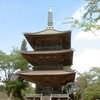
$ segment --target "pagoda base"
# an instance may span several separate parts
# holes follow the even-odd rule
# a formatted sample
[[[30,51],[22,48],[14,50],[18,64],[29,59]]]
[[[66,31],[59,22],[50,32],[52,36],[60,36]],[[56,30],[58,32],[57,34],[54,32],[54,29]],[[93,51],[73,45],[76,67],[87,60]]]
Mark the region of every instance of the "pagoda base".
[[[41,94],[26,94],[25,100],[69,100],[70,98],[68,94],[50,94],[49,96],[45,96]]]

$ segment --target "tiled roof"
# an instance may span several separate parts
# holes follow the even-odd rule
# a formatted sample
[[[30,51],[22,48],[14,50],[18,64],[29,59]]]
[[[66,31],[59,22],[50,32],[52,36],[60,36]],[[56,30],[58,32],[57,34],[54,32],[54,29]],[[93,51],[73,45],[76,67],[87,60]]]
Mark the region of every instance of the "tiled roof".
[[[25,71],[24,73],[24,71],[19,74],[24,75],[40,75],[38,76],[45,75],[63,75],[70,74],[74,74],[76,72],[70,72],[72,71],[67,72],[69,71],[60,70],[56,70],[50,71],[52,70],[45,70],[47,71],[43,70],[45,71],[41,70],[43,71]]]
[[[71,31],[70,30],[66,31],[60,31],[53,29],[45,29],[45,30],[37,32],[25,32],[25,34],[30,35],[44,35],[57,34],[66,33],[70,33]]]
[[[73,51],[73,49],[66,49],[64,50],[57,50],[45,51],[24,51],[21,53],[30,54],[52,54],[55,53],[53,54],[61,53],[65,53]]]
[[[47,82],[53,85],[57,84],[56,85],[60,84],[58,85],[63,84],[65,84],[69,82],[73,82],[75,78],[75,72],[60,70],[50,71],[51,70],[47,71],[43,70],[45,71],[30,71],[22,72],[20,73],[21,77],[22,77],[27,80],[36,84],[42,84],[42,85],[46,83]]]

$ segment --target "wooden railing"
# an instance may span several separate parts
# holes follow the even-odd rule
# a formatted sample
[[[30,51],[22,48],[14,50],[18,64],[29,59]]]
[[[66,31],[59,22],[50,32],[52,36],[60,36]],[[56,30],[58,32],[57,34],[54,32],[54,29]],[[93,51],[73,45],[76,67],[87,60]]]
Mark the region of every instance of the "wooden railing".
[[[51,97],[69,97],[69,94],[51,94]]]
[[[26,94],[26,99],[24,100],[31,100],[28,98],[32,98],[30,99],[35,100],[35,98],[39,98],[39,100],[52,100],[54,98],[58,98],[58,100],[60,100],[60,98],[66,98],[66,100],[69,100],[69,94],[51,94],[48,96],[43,96],[43,94]]]
[[[26,97],[41,97],[43,95],[41,94],[26,94]]]

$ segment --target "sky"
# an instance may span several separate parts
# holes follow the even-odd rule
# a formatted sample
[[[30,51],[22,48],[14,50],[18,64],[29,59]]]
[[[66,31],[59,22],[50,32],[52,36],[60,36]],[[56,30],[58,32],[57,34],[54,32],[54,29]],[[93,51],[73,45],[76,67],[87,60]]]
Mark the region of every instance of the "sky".
[[[22,41],[25,38],[23,34],[25,32],[37,32],[43,30],[47,27],[47,23],[48,11],[50,5],[52,5],[53,15],[53,25],[54,29],[60,30],[63,31],[70,30],[70,27],[67,25],[62,23],[65,22],[65,17],[74,17],[78,19],[80,19],[82,15],[83,9],[83,8],[86,3],[84,1],[86,0],[0,0],[0,50],[8,54],[10,54],[13,49],[13,47],[17,47],[20,48]],[[74,29],[73,31],[72,29],[71,43],[71,47],[74,49],[73,62],[72,68],[80,72],[88,71],[91,67],[100,67],[100,31],[95,30],[96,34],[96,35],[90,32],[83,32],[82,30],[78,29]],[[32,49],[31,48],[28,44],[28,50]],[[98,22],[99,23],[100,25],[100,22]]]

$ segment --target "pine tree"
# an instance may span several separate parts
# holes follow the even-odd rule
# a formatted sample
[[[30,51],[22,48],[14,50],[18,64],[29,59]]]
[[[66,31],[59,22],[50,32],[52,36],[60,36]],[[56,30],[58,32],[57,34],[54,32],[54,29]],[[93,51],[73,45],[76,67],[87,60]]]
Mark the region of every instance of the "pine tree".
[[[27,44],[25,39],[23,39],[21,46],[21,51],[27,51]]]

